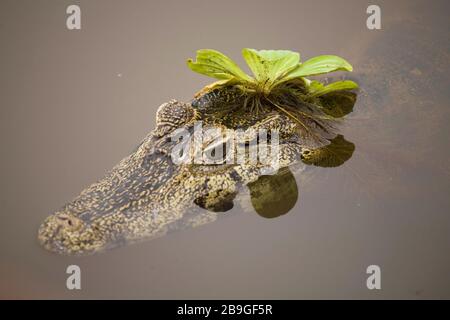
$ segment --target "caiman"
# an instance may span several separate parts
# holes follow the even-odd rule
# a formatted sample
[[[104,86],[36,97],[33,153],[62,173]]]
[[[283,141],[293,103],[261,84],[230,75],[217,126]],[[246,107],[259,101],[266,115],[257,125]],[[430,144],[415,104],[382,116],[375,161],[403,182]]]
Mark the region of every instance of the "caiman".
[[[330,166],[336,166],[349,159],[355,147],[333,131],[331,121],[323,117],[306,117],[302,120],[310,129],[315,131],[328,143],[344,144],[348,147],[337,164],[329,160],[335,153],[329,147],[305,143],[307,134],[302,134],[297,123],[287,116],[273,109],[265,109],[256,113],[241,108],[243,102],[238,93],[231,90],[217,90],[203,94],[186,104],[173,100],[160,106],[157,112],[155,129],[146,136],[133,153],[118,163],[104,178],[88,187],[79,195],[45,220],[38,230],[38,241],[48,250],[63,254],[91,254],[102,250],[164,235],[170,231],[184,227],[192,227],[216,220],[219,215],[233,207],[233,200],[240,190],[249,187],[254,206],[264,194],[270,181],[262,172],[263,163],[247,163],[202,165],[188,163],[176,165],[170,155],[177,142],[174,135],[179,127],[191,131],[199,120],[206,126],[220,127],[232,130],[243,129],[246,133],[239,143],[246,144],[255,137],[250,133],[258,129],[279,130],[279,175],[282,182],[278,179],[277,194],[283,195],[282,185],[291,188],[285,192],[297,192],[294,178],[288,168],[293,165],[301,163]],[[300,106],[307,113],[317,112],[312,105],[305,103]],[[264,204],[259,206],[259,211],[264,212]]]

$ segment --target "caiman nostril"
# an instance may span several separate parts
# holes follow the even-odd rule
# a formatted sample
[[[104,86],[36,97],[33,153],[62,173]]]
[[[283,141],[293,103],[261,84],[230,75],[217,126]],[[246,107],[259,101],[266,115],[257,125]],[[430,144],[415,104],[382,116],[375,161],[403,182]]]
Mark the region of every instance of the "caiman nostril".
[[[60,214],[56,216],[56,223],[61,227],[63,227],[70,230],[75,230],[81,227],[82,223],[78,218],[71,216],[67,214]]]

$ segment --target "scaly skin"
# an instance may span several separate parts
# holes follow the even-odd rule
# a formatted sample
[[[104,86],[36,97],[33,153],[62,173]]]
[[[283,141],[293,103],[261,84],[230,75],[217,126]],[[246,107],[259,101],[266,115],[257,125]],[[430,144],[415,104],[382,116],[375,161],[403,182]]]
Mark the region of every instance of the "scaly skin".
[[[200,119],[206,125],[231,129],[247,129],[244,139],[252,139],[250,129],[280,129],[280,167],[286,167],[300,161],[302,154],[302,144],[295,130],[296,124],[284,115],[272,110],[265,110],[257,115],[229,109],[227,114],[219,114],[225,102],[230,105],[230,101],[235,101],[237,105],[242,103],[236,93],[213,92],[196,99],[190,104],[180,103],[174,100],[160,106],[157,112],[157,124],[155,129],[144,139],[135,152],[124,159],[107,174],[104,178],[85,189],[81,194],[45,220],[39,229],[38,238],[40,242],[46,249],[63,254],[90,254],[104,249],[163,235],[172,229],[189,226],[194,226],[216,220],[218,212],[229,210],[233,205],[232,200],[241,187],[257,180],[261,173],[262,164],[235,164],[201,165],[186,164],[176,165],[171,158],[171,151],[175,144],[171,139],[176,129],[181,128],[192,130],[195,122]]]

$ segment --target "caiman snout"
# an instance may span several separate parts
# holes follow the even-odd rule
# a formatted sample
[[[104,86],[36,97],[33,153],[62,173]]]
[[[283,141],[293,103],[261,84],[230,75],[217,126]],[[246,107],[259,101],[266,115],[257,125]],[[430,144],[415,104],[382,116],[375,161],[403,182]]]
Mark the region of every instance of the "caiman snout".
[[[40,227],[38,233],[38,241],[48,250],[62,254],[71,254],[92,252],[102,246],[102,242],[95,234],[92,229],[88,227],[81,219],[67,213],[56,213],[56,214],[49,216]]]
[[[45,220],[39,229],[38,236],[39,241],[46,249],[60,254],[83,255],[101,251],[106,248],[119,246],[138,237],[142,233],[147,234],[163,225],[159,219],[152,219],[151,215],[145,215],[150,205],[158,202],[152,201],[151,196],[166,182],[173,177],[176,169],[170,160],[170,156],[163,152],[155,151],[147,145],[152,141],[150,136],[146,142],[141,144],[136,151],[122,161],[102,179],[83,190],[79,195]]]
[[[61,229],[67,229],[68,231],[72,231],[72,232],[80,229],[83,225],[82,221],[79,219],[70,215],[62,213],[55,216],[55,224]]]

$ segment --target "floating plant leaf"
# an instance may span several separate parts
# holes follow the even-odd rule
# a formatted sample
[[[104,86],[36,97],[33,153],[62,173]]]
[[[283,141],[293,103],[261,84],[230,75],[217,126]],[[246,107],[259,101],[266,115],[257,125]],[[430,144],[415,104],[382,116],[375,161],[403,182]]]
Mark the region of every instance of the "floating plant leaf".
[[[191,59],[188,60],[187,63],[190,69],[194,71],[214,78],[223,80],[224,79],[228,80],[230,79],[234,79],[240,82],[244,83],[248,81],[253,81],[253,79],[240,69],[238,65],[232,60],[223,54],[215,50],[209,49],[203,49],[197,51],[196,61],[195,62]]]
[[[344,59],[340,57],[333,55],[323,55],[314,57],[301,64],[284,77],[282,81],[288,81],[295,78],[317,75],[331,72],[340,71],[352,71],[353,69],[351,65]]]
[[[220,80],[203,88],[198,94],[203,94],[215,89],[223,87],[239,89],[243,94],[245,103],[242,104],[242,108],[250,112],[258,113],[267,108],[277,109],[306,129],[303,118],[314,119],[313,115],[304,112],[299,108],[310,98],[320,97],[333,92],[357,88],[357,83],[348,80],[337,82],[333,84],[324,85],[317,81],[312,81],[304,77],[336,71],[353,71],[352,67],[345,59],[332,55],[325,55],[314,57],[301,64],[299,54],[288,50],[258,50],[246,48],[242,51],[243,56],[253,73],[254,77],[248,75],[238,67],[235,62],[220,52],[209,49],[198,50],[196,61],[189,59],[186,64],[194,71]],[[289,95],[295,102],[288,105],[283,103]],[[298,83],[303,84],[298,87]]]
[[[350,90],[358,88],[358,85],[354,82],[350,80],[344,80],[342,81],[338,81],[325,85],[317,81],[312,81],[309,88],[309,96],[312,97],[316,97],[324,95],[332,92],[346,90]]]
[[[287,50],[258,50],[246,48],[242,50],[242,54],[249,67],[253,73],[257,82],[265,89],[270,90],[276,81],[297,67],[300,61],[300,56],[298,53]]]
[[[187,64],[191,70],[224,81],[215,83],[207,88],[209,89],[221,86],[235,85],[245,92],[257,93],[267,96],[274,90],[281,85],[291,81],[295,81],[301,78],[308,86],[311,81],[303,77],[327,73],[337,71],[353,71],[352,66],[344,59],[334,55],[323,55],[312,58],[303,63],[300,63],[300,55],[295,52],[287,50],[258,50],[246,48],[241,51],[243,56],[255,77],[248,76],[234,61],[218,51],[210,49],[202,49],[197,51],[196,61],[189,59]],[[325,86],[327,92],[344,89],[338,89],[338,87],[353,88],[357,87],[356,83],[350,81],[340,84],[336,84],[329,87]],[[326,94],[324,93],[316,92],[316,94]]]

